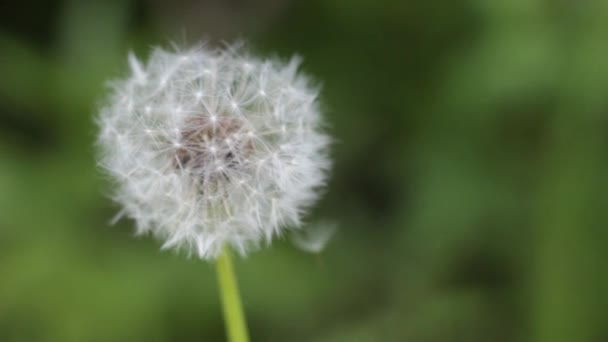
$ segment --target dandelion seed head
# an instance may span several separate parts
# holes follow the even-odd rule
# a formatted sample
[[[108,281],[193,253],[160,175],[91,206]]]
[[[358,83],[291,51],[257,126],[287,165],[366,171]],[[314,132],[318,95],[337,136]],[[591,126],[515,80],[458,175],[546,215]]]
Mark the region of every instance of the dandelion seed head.
[[[146,64],[133,54],[129,54],[130,76],[115,82],[108,100],[98,114],[100,163],[116,184],[113,198],[124,207],[121,212],[135,221],[138,234],[153,234],[163,241],[163,248],[185,249],[203,259],[214,259],[225,244],[243,254],[280,233],[286,227],[299,225],[305,212],[316,200],[325,182],[330,163],[326,154],[331,139],[321,130],[322,120],[316,99],[317,90],[298,70],[299,60],[295,58],[287,63],[275,60],[263,60],[247,55],[242,48],[211,49],[204,46],[190,49],[170,51],[156,47]]]

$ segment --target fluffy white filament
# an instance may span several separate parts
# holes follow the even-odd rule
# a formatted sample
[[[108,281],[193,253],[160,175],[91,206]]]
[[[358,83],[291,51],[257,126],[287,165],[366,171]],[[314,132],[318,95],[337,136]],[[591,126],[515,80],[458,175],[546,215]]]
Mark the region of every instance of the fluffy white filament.
[[[110,98],[97,117],[100,130],[98,142],[101,150],[100,163],[117,183],[114,199],[124,207],[123,212],[136,221],[138,234],[151,233],[164,241],[163,248],[184,248],[204,259],[214,259],[226,243],[243,254],[263,241],[269,241],[286,226],[299,226],[302,214],[318,198],[318,189],[324,184],[329,163],[327,156],[329,138],[320,129],[321,119],[317,101],[317,92],[304,76],[297,73],[299,61],[296,57],[286,64],[275,60],[262,60],[243,54],[240,48],[214,49],[198,47],[194,49],[169,51],[157,48],[147,63],[140,62],[133,54],[129,55],[131,74],[128,78],[115,82]]]

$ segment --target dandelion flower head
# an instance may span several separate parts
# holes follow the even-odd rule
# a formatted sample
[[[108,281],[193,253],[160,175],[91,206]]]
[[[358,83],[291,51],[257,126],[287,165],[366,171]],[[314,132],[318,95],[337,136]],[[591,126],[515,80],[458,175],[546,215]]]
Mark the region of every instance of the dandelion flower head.
[[[154,235],[164,242],[163,247],[184,249],[206,260],[217,257],[223,246],[228,244],[242,254],[264,241],[270,241],[286,227],[300,226],[302,216],[318,197],[319,190],[324,184],[329,164],[327,150],[330,139],[321,129],[323,124],[317,100],[317,90],[306,77],[298,72],[299,59],[293,58],[286,63],[274,59],[262,60],[246,54],[241,47],[230,46],[221,50],[201,46],[190,49],[154,49],[147,63],[138,60],[133,54],[129,54],[130,76],[114,82],[110,96],[98,115],[100,164],[116,183],[113,198],[124,207],[122,213],[136,221],[137,233]]]

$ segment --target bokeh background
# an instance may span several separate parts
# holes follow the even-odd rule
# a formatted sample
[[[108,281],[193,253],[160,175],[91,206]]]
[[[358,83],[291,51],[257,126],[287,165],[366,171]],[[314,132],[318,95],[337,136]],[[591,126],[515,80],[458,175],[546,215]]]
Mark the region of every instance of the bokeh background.
[[[108,224],[119,208],[105,197],[109,184],[100,174],[95,162],[95,112],[106,91],[106,82],[125,73],[127,51],[146,57],[152,45],[246,39],[256,53],[264,56],[300,54],[306,59],[302,69],[323,84],[322,98],[330,130],[336,141],[333,150],[335,168],[325,197],[320,201],[307,221],[337,222],[339,231],[323,252],[315,256],[299,250],[286,238],[236,263],[253,341],[528,341],[549,342],[608,341],[608,1],[509,0],[423,1],[284,0],[246,1],[25,1],[0,4],[0,341],[223,341],[224,332],[213,264],[158,250],[161,243],[148,238],[135,238],[130,220]]]

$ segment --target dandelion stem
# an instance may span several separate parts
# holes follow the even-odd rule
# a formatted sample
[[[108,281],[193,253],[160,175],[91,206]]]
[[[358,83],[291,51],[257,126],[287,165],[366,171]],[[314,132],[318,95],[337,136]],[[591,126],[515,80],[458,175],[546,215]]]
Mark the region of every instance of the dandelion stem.
[[[218,281],[221,294],[221,299],[226,331],[229,342],[248,342],[249,340],[246,324],[237,283],[230,252],[228,247],[224,247],[223,251],[217,260],[217,267]]]

